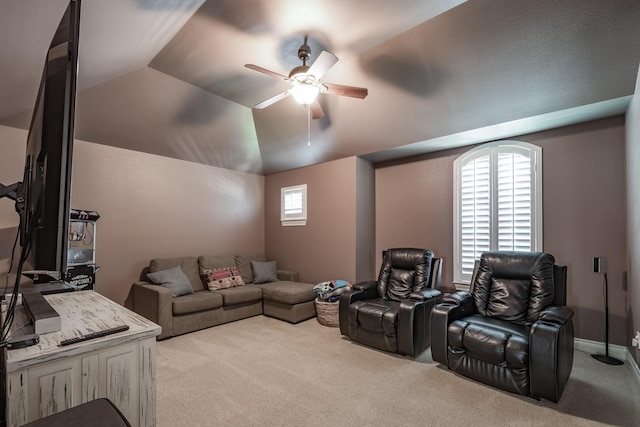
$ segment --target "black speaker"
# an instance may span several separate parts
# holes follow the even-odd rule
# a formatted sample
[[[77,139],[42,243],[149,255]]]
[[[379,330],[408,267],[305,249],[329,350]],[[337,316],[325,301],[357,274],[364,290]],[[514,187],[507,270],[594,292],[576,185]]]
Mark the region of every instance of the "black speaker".
[[[607,259],[602,257],[596,257],[594,258],[593,259],[593,272],[596,273],[607,273]]]

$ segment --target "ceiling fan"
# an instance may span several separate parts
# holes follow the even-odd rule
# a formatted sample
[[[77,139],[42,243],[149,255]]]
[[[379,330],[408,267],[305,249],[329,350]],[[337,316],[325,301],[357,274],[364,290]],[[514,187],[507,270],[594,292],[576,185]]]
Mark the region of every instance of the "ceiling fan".
[[[293,68],[290,72],[288,77],[253,64],[244,64],[248,68],[291,83],[291,88],[264,101],[253,107],[257,109],[263,109],[291,95],[300,104],[309,106],[312,119],[318,119],[324,117],[324,113],[317,99],[318,93],[326,93],[363,99],[369,94],[366,88],[326,83],[319,81],[322,77],[331,67],[337,63],[338,59],[333,53],[323,50],[311,66],[306,65],[311,55],[311,50],[307,43],[307,36],[304,41],[298,51],[298,58],[302,61],[302,65]]]

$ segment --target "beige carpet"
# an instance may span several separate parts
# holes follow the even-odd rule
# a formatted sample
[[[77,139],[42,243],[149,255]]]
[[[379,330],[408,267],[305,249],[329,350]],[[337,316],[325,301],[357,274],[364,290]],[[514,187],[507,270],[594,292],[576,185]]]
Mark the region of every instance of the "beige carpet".
[[[578,426],[605,425],[640,426],[640,389],[629,366],[609,366],[592,359],[588,354],[576,351],[572,374],[559,403],[542,402],[500,391],[458,376],[432,361],[429,349],[415,360],[379,351],[355,344],[341,336],[338,329],[322,326],[314,319],[295,325],[263,316],[259,316],[158,342],[157,427],[196,426],[381,426],[443,425]]]

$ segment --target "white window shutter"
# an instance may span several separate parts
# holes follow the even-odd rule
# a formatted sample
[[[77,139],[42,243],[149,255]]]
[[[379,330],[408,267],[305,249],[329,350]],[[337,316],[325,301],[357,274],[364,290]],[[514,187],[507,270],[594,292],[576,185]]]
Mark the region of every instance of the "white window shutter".
[[[286,226],[293,225],[305,225],[307,219],[306,184],[289,187],[285,187],[281,189],[281,223]]]
[[[454,210],[455,218],[454,283],[469,284],[473,271],[474,263],[483,252],[490,250],[515,251],[535,251],[542,250],[542,210],[541,187],[542,183],[540,171],[541,148],[533,145],[516,141],[502,141],[475,148],[454,161],[455,177],[455,203]]]
[[[490,245],[490,225],[491,221],[490,214],[490,156],[486,155],[471,161],[462,167],[461,176],[460,218],[461,248],[461,265],[463,273],[470,276],[473,272],[474,260],[478,258],[481,253],[489,249]]]
[[[532,174],[530,158],[518,153],[498,153],[498,178],[497,182],[498,188],[498,250],[513,251],[532,251]]]

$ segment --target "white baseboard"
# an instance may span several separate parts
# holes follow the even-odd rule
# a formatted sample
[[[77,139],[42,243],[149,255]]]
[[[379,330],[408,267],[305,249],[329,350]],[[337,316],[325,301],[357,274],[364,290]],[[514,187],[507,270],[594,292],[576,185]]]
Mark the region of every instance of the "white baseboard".
[[[609,344],[609,356],[625,361],[630,366],[636,381],[640,386],[640,369],[627,347],[617,345]],[[574,345],[575,349],[581,351],[592,354],[606,354],[606,348],[605,343],[576,338],[574,340]]]

